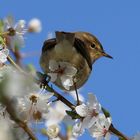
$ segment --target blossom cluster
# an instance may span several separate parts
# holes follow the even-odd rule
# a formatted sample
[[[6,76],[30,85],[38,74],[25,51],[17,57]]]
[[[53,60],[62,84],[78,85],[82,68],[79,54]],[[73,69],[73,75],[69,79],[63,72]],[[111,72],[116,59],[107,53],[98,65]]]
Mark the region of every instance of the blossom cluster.
[[[24,44],[24,35],[28,32],[40,32],[42,28],[40,20],[34,18],[26,25],[25,20],[20,20],[15,24],[12,17],[8,17],[0,21],[0,94],[0,127],[0,135],[0,139],[11,140],[18,139],[22,140],[26,140],[31,138],[30,133],[31,135],[30,128],[33,133],[36,133],[36,128],[33,127],[34,124],[44,124],[42,129],[40,130],[37,129],[40,133],[52,140],[61,140],[65,139],[70,140],[76,140],[87,130],[91,137],[97,140],[110,140],[111,132],[110,128],[112,125],[112,120],[111,116],[106,114],[106,113],[94,94],[89,93],[87,102],[83,101],[85,100],[83,96],[77,90],[68,94],[74,97],[74,99],[77,104],[73,104],[62,95],[55,91],[52,86],[49,86],[49,81],[46,82],[49,89],[47,92],[47,88],[41,89],[32,72],[28,72],[22,71],[18,64],[18,60],[20,55],[20,49]],[[53,82],[60,81],[64,89],[69,90],[74,84],[75,76],[78,70],[72,65],[67,62],[63,61],[49,60],[49,71],[48,76],[50,76],[50,81]],[[11,58],[9,53],[13,53],[17,60],[17,65]],[[139,133],[133,137],[132,140],[140,140],[140,135]],[[66,130],[66,134],[61,136],[61,131],[65,125]],[[60,51],[58,46],[56,46],[55,50]],[[11,64],[7,63],[8,60]],[[27,127],[21,127],[24,125]],[[28,126],[29,130],[27,130]],[[25,132],[24,128],[26,128]],[[61,98],[57,97],[60,96]]]
[[[79,115],[84,118],[79,122],[75,124],[74,129],[74,135],[78,136],[82,134],[87,128],[90,134],[90,135],[98,140],[105,138],[105,140],[109,140],[110,138],[109,128],[112,122],[112,121],[111,117],[107,117],[102,113],[101,112],[101,106],[99,102],[97,100],[96,96],[90,93],[89,95],[88,93],[88,102],[86,104],[84,103],[80,105],[79,104],[76,108],[77,115],[78,113]]]
[[[42,28],[40,20],[36,18],[30,20],[28,24],[29,25],[27,25],[25,20],[19,20],[16,24],[14,21],[13,17],[10,16],[6,18],[0,20],[0,65],[1,65],[7,61],[7,58],[9,54],[9,50],[10,50],[18,57],[19,54],[16,51],[25,45],[24,40],[24,36],[28,31],[28,33],[32,32],[36,32],[36,33],[40,32]]]
[[[101,112],[101,106],[99,102],[97,100],[96,96],[92,94],[88,94],[88,98],[89,98],[87,103],[82,103],[81,101],[81,104],[76,106],[75,109],[75,113],[79,114],[79,119],[73,119],[65,112],[69,110],[69,109],[65,104],[60,101],[52,102],[53,94],[53,92],[48,93],[48,92],[39,89],[39,87],[28,80],[28,87],[25,82],[26,81],[27,83],[27,77],[21,76],[17,71],[12,68],[8,68],[8,66],[5,66],[0,69],[0,73],[4,76],[4,72],[6,72],[6,74],[9,74],[8,78],[9,78],[7,83],[6,81],[6,95],[12,100],[10,101],[14,101],[13,105],[17,114],[18,117],[29,123],[34,121],[41,122],[45,122],[46,130],[46,135],[53,139],[57,137],[58,139],[58,135],[60,131],[61,126],[62,122],[69,126],[71,125],[72,126],[71,133],[71,138],[76,139],[84,133],[85,129],[89,130],[90,135],[98,140],[99,139],[106,138],[104,139],[109,140],[110,137],[109,128],[111,124],[111,117],[107,117],[106,119],[105,115]],[[6,112],[6,106],[1,106],[0,113],[4,118],[4,112]],[[12,71],[13,75],[10,75]],[[6,69],[8,69],[7,73]]]

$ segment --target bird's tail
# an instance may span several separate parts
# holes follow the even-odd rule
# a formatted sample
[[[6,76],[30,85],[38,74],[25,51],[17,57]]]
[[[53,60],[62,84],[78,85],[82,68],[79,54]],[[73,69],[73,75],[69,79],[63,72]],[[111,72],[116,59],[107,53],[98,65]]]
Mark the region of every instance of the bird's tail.
[[[63,42],[64,40],[68,41],[71,45],[73,45],[75,40],[75,34],[74,33],[66,32],[61,32],[57,31],[55,33],[56,35],[56,39],[57,43]]]

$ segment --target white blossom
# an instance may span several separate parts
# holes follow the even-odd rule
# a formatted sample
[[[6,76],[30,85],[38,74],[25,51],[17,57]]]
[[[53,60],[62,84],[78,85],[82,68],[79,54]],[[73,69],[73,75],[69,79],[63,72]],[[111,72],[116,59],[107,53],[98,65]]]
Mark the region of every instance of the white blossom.
[[[19,110],[19,113],[24,114],[24,113],[28,114],[29,117],[39,121],[42,119],[42,114],[48,112],[48,106],[49,108],[48,104],[49,100],[53,95],[53,93],[30,93],[30,94],[26,96],[23,98],[18,98],[17,110]],[[27,117],[26,119],[28,119]]]
[[[47,128],[48,126],[57,124],[61,123],[61,122],[67,114],[66,113],[65,111],[69,109],[68,108],[65,104],[60,101],[58,101],[53,105],[55,106],[49,107],[49,112],[46,114],[44,114],[44,119],[46,119],[46,123],[45,124]]]
[[[50,60],[49,65],[50,73],[47,74],[51,76],[51,81],[54,82],[58,80],[60,80],[62,84],[65,89],[69,90],[72,85],[73,87],[74,82],[73,84],[73,78],[76,74],[77,73],[77,69],[70,64],[71,63],[65,62],[57,62],[54,60]]]
[[[5,48],[3,48],[0,44],[0,64],[5,63],[7,61],[7,57],[9,54],[9,50]]]
[[[42,28],[41,21],[39,19],[35,18],[34,18],[30,20],[28,26],[28,27],[29,32],[38,32],[36,33],[41,32]]]
[[[12,17],[7,17],[4,21],[4,30],[5,32],[9,32],[8,34],[10,46],[13,47],[17,46],[20,47],[24,46],[24,40],[23,35],[24,35],[26,31],[25,26],[25,22],[26,24],[25,20],[19,20],[15,25],[13,20]]]
[[[60,129],[58,125],[54,124],[56,125],[52,125],[48,126],[47,131],[46,131],[48,136],[50,136],[48,137],[52,139],[57,137],[59,133]]]
[[[88,103],[86,104],[82,104],[76,107],[76,111],[81,117],[85,117],[84,118],[82,122],[82,126],[83,130],[85,128],[89,128],[94,124],[97,119],[97,116],[98,114],[101,110],[101,106],[99,102],[98,102],[96,97],[92,94],[90,94],[92,93],[88,94]]]
[[[73,127],[72,131],[72,135],[75,137],[79,137],[80,136],[84,133],[84,129],[82,127],[82,122],[78,122],[80,123],[76,123]]]
[[[19,73],[16,69],[11,67],[12,68],[6,71],[4,76],[8,77],[7,78],[7,80],[5,84],[5,91],[6,95],[10,98],[17,97],[29,94],[29,93],[35,89],[39,88],[40,87],[36,85],[33,81],[32,77],[26,76],[23,74]]]
[[[102,140],[104,138],[106,140],[110,140],[110,137],[109,128],[111,124],[111,118],[110,117],[106,118],[104,114],[99,114],[96,121],[89,129],[89,131],[92,137],[96,138],[96,140]]]

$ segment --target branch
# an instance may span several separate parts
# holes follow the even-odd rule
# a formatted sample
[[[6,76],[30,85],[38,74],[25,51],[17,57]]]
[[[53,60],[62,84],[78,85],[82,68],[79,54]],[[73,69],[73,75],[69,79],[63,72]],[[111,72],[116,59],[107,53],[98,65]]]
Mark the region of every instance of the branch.
[[[74,110],[76,106],[69,101],[56,91],[50,86],[47,84],[47,87],[45,89],[51,92],[53,92],[55,97],[57,97],[57,99],[61,101],[66,105],[73,110]]]
[[[18,66],[10,56],[7,57],[8,60],[12,65],[13,66],[20,72],[25,73],[22,68]]]
[[[112,123],[109,129],[110,131],[111,132],[117,136],[124,139],[125,140],[129,140],[131,139],[126,136],[121,132],[114,127]]]

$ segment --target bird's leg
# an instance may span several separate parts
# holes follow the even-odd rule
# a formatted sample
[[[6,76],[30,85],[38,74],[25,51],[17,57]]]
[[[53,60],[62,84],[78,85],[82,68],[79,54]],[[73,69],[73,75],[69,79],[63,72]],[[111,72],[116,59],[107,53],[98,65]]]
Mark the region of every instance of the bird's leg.
[[[77,102],[77,105],[81,105],[80,104],[78,93],[77,89],[76,82],[73,77],[73,81],[75,90]]]

